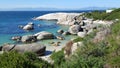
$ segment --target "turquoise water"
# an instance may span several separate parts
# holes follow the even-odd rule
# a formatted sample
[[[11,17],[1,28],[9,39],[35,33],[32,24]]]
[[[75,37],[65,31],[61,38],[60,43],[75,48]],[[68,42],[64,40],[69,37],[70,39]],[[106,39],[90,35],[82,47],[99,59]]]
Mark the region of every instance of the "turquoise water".
[[[0,45],[1,45],[5,43],[16,43],[16,42],[11,40],[11,37],[16,36],[21,36],[25,35],[34,34],[41,31],[47,31],[53,33],[55,35],[60,35],[56,33],[57,31],[58,30],[62,28],[62,29],[67,30],[68,28],[68,26],[64,26],[56,24],[56,21],[45,21],[41,20],[41,21],[32,20],[32,18],[40,16],[45,14],[59,12],[73,12],[77,13],[84,12],[82,11],[0,11]],[[27,32],[17,27],[20,25],[25,25],[29,22],[33,22],[35,25],[34,24],[35,29],[32,31]],[[68,39],[69,39],[73,36],[69,36],[67,37],[65,38]],[[42,26],[38,27],[38,25],[39,24]],[[89,12],[90,11],[83,11],[85,12]],[[55,41],[54,39],[53,41]]]

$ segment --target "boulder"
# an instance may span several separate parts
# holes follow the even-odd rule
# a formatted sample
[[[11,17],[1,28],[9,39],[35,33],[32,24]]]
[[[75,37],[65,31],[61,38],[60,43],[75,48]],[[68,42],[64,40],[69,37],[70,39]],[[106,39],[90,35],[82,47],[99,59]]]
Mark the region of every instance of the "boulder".
[[[61,34],[65,31],[61,29],[57,31],[60,35]]]
[[[78,36],[83,38],[84,36],[85,38],[86,32],[78,32],[77,34]]]
[[[2,47],[2,51],[8,52],[6,51],[10,51],[17,45],[12,44],[4,44]]]
[[[60,40],[64,40],[65,38],[60,36],[56,36],[56,38]]]
[[[73,41],[70,41],[66,43],[64,50],[65,58],[68,58],[71,54],[71,50],[73,43]]]
[[[22,42],[24,43],[35,42],[37,41],[36,36],[30,35],[24,35],[26,36],[22,36],[21,41]]]
[[[64,50],[65,58],[67,58],[71,55],[75,54],[75,53],[78,48],[79,47],[83,45],[83,43],[81,42],[74,43],[73,41],[68,41],[70,42],[67,42],[65,47]]]
[[[35,43],[31,43],[33,44],[21,44],[17,45],[9,44],[3,46],[2,50],[8,52],[12,50],[15,50],[20,53],[31,52],[33,52],[41,56],[42,55],[44,55],[46,50],[46,46]]]
[[[34,24],[33,23],[29,23],[22,28],[25,30],[33,30],[34,28]]]
[[[67,31],[66,31],[61,34],[63,35],[70,35],[71,33]]]
[[[12,40],[16,41],[20,41],[22,37],[20,36],[15,36],[11,38]]]
[[[33,35],[37,37],[37,40],[50,39],[54,39],[55,37],[53,34],[45,31],[41,31],[43,32],[40,32]]]
[[[70,25],[69,32],[72,34],[76,34],[80,31],[82,31],[82,27],[81,29],[80,25],[72,25],[71,27]]]

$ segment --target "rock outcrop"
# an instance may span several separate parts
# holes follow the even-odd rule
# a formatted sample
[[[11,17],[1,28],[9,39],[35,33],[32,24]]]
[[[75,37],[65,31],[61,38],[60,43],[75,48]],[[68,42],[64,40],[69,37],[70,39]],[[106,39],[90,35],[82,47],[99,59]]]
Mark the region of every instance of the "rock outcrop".
[[[81,15],[83,13],[49,13],[51,14],[47,14],[36,18],[36,20],[56,20],[57,22],[57,24],[69,25],[73,25],[75,23],[75,19],[73,19],[77,16]]]
[[[70,26],[68,31],[72,34],[76,34],[80,31],[82,31],[82,29],[80,25],[73,25],[71,26]]]
[[[33,44],[21,44],[17,45],[11,44],[6,44],[2,47],[2,51],[8,52],[14,50],[15,50],[20,53],[31,52],[33,52],[41,56],[42,55],[44,55],[46,50],[46,46],[35,43],[31,43]]]
[[[41,40],[48,39],[54,39],[55,37],[53,34],[45,31],[41,31],[43,32],[39,32],[33,35],[36,36],[37,40]]]

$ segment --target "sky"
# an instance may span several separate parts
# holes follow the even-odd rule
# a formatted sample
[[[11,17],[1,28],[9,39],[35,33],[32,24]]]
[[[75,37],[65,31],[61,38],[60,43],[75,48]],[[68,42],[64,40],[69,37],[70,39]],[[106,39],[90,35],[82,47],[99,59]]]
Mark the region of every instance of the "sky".
[[[92,7],[120,7],[120,0],[0,0],[0,8],[37,8],[41,7],[54,8],[64,8],[75,9],[79,8]]]

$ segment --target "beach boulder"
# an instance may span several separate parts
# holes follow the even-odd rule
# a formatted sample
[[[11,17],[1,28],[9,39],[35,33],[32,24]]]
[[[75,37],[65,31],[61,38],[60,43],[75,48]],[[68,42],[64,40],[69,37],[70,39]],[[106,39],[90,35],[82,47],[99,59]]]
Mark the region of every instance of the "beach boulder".
[[[65,31],[61,29],[57,31],[60,35],[61,34]]]
[[[72,34],[76,34],[83,29],[79,26],[81,25],[72,25],[71,27],[70,25],[69,32]]]
[[[54,39],[55,37],[53,34],[45,31],[41,31],[43,32],[40,32],[33,35],[36,36],[37,40],[41,40],[48,39]]]
[[[30,35],[24,35],[26,36],[22,36],[21,41],[22,42],[24,43],[35,42],[37,41],[36,36]]]
[[[18,44],[20,45],[8,44],[4,45],[2,49],[3,51],[8,52],[14,50],[15,50],[20,53],[30,52],[37,53],[35,54],[42,56],[40,55],[44,55],[46,50],[46,46],[35,43],[31,43],[33,44]]]
[[[23,30],[33,30],[34,28],[34,24],[33,23],[29,23],[23,27]]]

